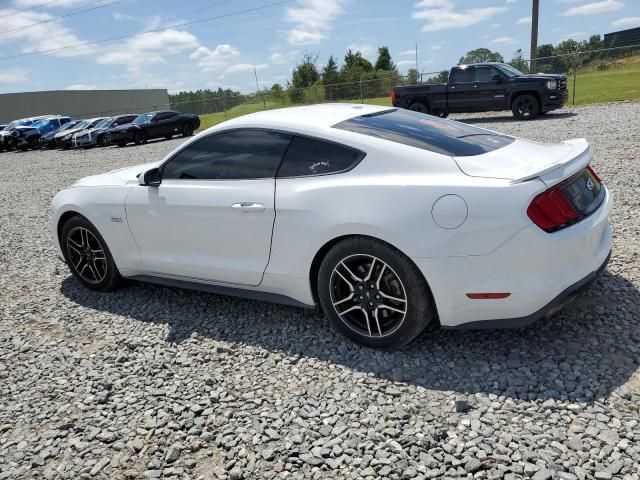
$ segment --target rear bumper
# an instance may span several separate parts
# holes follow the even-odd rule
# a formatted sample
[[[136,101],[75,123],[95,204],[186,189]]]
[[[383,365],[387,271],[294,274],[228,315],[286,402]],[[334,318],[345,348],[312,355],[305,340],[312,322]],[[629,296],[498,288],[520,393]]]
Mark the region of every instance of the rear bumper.
[[[581,293],[588,288],[602,271],[606,268],[611,256],[611,250],[605,260],[598,269],[592,272],[560,293],[556,298],[539,310],[527,316],[515,318],[489,320],[468,322],[460,325],[452,326],[443,326],[443,328],[452,329],[489,329],[520,328],[525,327],[540,319],[550,317],[557,313],[563,308],[570,303]]]
[[[612,247],[612,231],[607,219],[613,205],[608,190],[605,199],[598,210],[580,222],[554,233],[547,233],[532,223],[521,230],[503,244],[487,255],[474,255],[438,258],[412,258],[417,266],[421,269],[431,288],[442,327],[479,328],[480,323],[487,323],[487,328],[524,325],[544,316],[559,306],[578,289],[589,282],[606,262]],[[509,297],[498,299],[469,299],[466,293],[509,293]]]

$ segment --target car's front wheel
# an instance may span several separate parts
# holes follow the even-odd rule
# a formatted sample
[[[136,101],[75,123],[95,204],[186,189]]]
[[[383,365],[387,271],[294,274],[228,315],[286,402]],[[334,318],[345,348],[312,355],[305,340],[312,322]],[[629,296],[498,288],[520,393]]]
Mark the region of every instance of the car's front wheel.
[[[145,132],[141,130],[140,130],[135,133],[134,137],[134,141],[136,145],[142,145],[147,143],[148,138]]]
[[[524,94],[517,97],[514,101],[512,107],[512,112],[515,118],[522,120],[529,120],[535,118],[539,113],[539,103],[535,96],[528,94]]]
[[[412,261],[392,247],[380,241],[366,237],[351,237],[336,244],[323,259],[318,276],[318,294],[323,310],[335,328],[357,343],[371,348],[392,349],[400,348],[415,339],[434,318],[434,314],[428,286],[421,273]]]
[[[192,135],[193,135],[194,130],[193,125],[189,123],[185,123],[182,127],[181,132],[183,137],[188,137]]]
[[[68,220],[63,226],[60,239],[60,245],[66,261],[71,272],[78,281],[91,290],[104,291],[113,289],[121,278],[111,254],[103,238],[94,226],[84,217],[77,215]]]

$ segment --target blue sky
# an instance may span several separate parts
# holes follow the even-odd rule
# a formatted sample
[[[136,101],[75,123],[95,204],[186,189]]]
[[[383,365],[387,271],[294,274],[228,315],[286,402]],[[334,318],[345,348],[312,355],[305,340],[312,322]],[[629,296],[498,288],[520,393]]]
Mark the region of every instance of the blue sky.
[[[296,0],[267,8],[240,13],[284,0],[95,0],[0,0],[0,93],[39,90],[105,88],[168,88],[170,92],[189,89],[227,87],[246,92],[255,90],[254,65],[257,70],[261,87],[286,82],[294,65],[305,53],[318,54],[318,63],[323,64],[331,53],[341,61],[346,49],[360,50],[365,57],[375,61],[378,46],[387,45],[402,73],[415,65],[414,47],[418,42],[420,70],[427,72],[448,68],[470,49],[484,46],[499,51],[509,60],[518,47],[528,54],[531,0]],[[554,43],[570,37],[579,40],[591,35],[640,26],[640,0],[540,0],[540,43]],[[8,59],[22,54],[152,30],[164,30],[115,41]],[[187,25],[177,24],[228,14],[223,18]]]

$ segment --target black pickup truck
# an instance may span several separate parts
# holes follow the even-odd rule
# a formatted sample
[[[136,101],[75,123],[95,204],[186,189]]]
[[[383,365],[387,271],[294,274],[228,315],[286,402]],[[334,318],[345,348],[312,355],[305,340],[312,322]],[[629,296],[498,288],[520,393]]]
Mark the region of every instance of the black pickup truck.
[[[477,112],[511,110],[515,118],[527,120],[555,109],[562,107],[568,96],[566,76],[558,74],[525,74],[510,65],[501,63],[480,63],[452,67],[447,84],[428,84],[409,86],[398,86],[393,88],[391,95],[393,106],[445,117],[452,112]]]
[[[129,143],[134,143],[138,145],[146,143],[150,139],[163,137],[170,140],[174,135],[181,135],[185,137],[191,136],[200,126],[200,120],[198,115],[190,114],[185,114],[174,111],[166,110],[141,114],[128,124],[108,129],[105,133],[105,144],[117,145],[122,147]]]

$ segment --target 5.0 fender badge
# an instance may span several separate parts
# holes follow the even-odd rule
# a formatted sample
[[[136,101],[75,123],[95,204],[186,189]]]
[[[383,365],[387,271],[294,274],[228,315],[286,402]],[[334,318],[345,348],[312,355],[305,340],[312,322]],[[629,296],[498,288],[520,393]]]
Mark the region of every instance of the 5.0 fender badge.
[[[118,223],[123,223],[123,219],[120,217],[111,217],[111,222]]]

